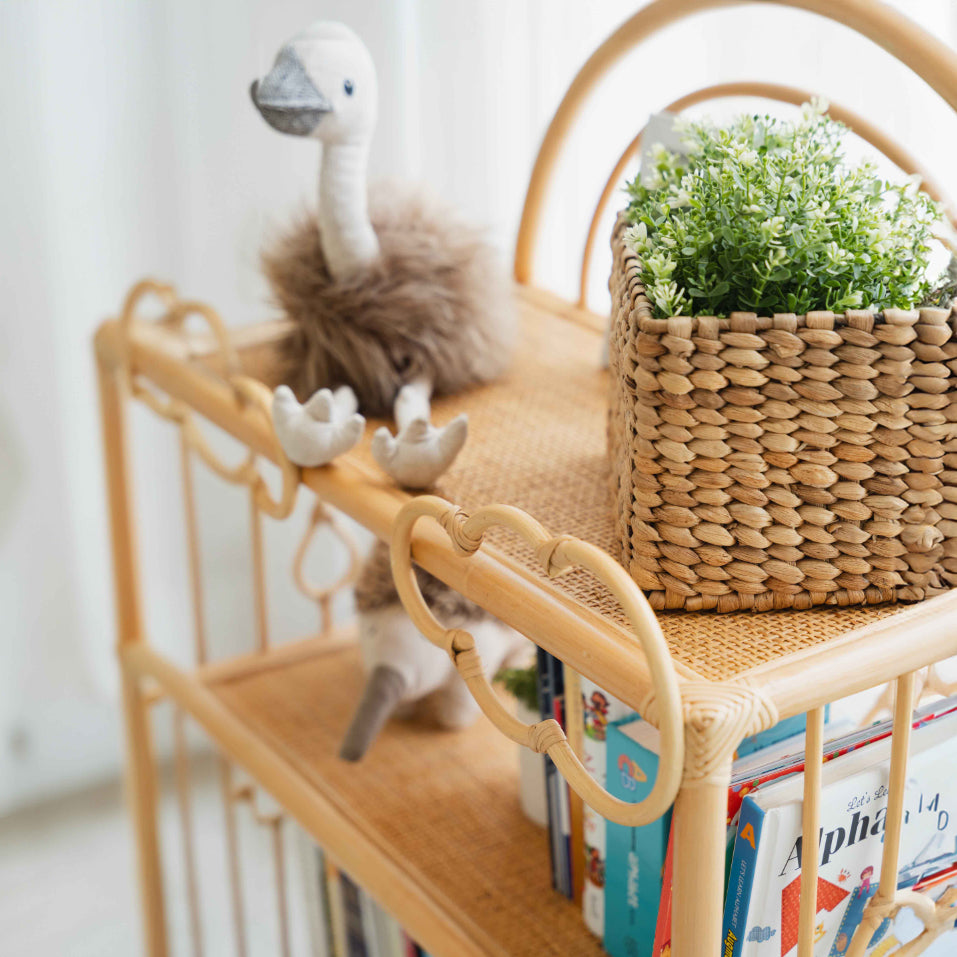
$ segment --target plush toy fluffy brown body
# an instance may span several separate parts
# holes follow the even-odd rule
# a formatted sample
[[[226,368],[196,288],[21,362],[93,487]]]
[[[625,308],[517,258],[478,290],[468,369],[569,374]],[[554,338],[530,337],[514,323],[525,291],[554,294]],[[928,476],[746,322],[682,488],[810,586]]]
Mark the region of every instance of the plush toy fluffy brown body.
[[[303,399],[322,387],[352,386],[362,412],[377,417],[390,416],[398,391],[407,383],[428,377],[436,395],[454,393],[499,377],[508,364],[514,331],[513,310],[508,287],[493,252],[476,231],[458,222],[444,208],[407,189],[381,184],[370,191],[369,217],[380,246],[380,257],[342,278],[333,278],[326,264],[316,216],[306,216],[263,254],[263,267],[276,302],[296,326],[283,355],[282,379]]]

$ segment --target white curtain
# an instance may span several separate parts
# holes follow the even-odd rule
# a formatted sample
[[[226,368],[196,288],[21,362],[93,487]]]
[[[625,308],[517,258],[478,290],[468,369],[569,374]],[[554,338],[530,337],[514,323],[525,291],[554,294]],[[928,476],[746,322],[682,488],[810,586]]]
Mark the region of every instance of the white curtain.
[[[548,118],[578,66],[608,32],[641,4],[617,0],[586,4],[575,0],[295,0],[278,5],[261,0],[164,0],[148,4],[108,0],[8,0],[0,6],[0,157],[0,811],[39,795],[104,775],[119,761],[119,714],[114,697],[112,596],[91,337],[97,322],[117,307],[129,283],[147,273],[172,280],[183,294],[212,302],[230,323],[247,323],[270,313],[256,263],[262,236],[279,227],[315,189],[316,155],[313,145],[279,136],[265,127],[248,103],[248,86],[289,34],[316,17],[345,20],[365,38],[379,66],[382,103],[373,159],[373,174],[424,180],[474,221],[482,222],[508,257],[531,164]],[[806,86],[864,114],[906,143],[953,193],[957,122],[944,103],[881,51],[814,16],[758,4],[698,17],[664,32],[615,71],[591,103],[557,176],[538,259],[541,282],[573,295],[584,230],[607,171],[649,111],[706,82],[755,77]],[[149,624],[152,640],[184,656],[189,634],[177,465],[167,428],[137,413],[136,465]],[[219,651],[251,641],[244,498],[199,481],[211,641]],[[293,529],[269,528],[274,629],[280,638],[305,634],[313,611],[287,584]],[[957,10],[948,0],[897,4],[949,44],[957,39]],[[593,303],[602,308],[608,258],[595,264]]]

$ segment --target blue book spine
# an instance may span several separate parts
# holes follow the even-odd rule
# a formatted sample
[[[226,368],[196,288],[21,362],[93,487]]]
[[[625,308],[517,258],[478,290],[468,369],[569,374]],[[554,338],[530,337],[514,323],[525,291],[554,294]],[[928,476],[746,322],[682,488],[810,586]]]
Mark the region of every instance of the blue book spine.
[[[560,892],[570,899],[574,897],[570,839],[570,817],[568,787],[563,776],[554,768],[557,794],[557,820],[559,865],[558,872]],[[564,707],[565,701],[565,682],[563,661],[549,654],[549,666],[551,670],[552,712],[544,717],[554,718],[564,730],[566,726]]]
[[[757,850],[760,842],[765,812],[749,797],[745,797],[742,805],[729,876],[722,936],[722,957],[736,957],[740,955],[747,926],[748,914],[754,881]]]
[[[552,760],[546,754],[544,757],[550,857],[553,888],[564,893],[564,874],[560,808],[558,802],[558,784],[561,779]],[[538,647],[537,652],[537,685],[540,715],[541,719],[553,717],[555,691],[553,683],[554,675],[553,656]]]
[[[737,757],[744,757],[763,748],[768,747],[785,739],[804,732],[806,727],[806,714],[798,714],[782,721],[770,728],[744,739],[737,749]],[[830,705],[826,705],[825,710],[825,724],[829,719]]]
[[[662,873],[664,868],[671,817],[670,812],[654,822],[638,829],[608,822],[606,832],[606,869],[604,947],[612,957],[651,957],[662,890]],[[609,724],[607,732],[607,789],[614,796],[631,803],[642,801],[651,791],[658,771],[659,758],[657,754],[633,741],[614,724]]]

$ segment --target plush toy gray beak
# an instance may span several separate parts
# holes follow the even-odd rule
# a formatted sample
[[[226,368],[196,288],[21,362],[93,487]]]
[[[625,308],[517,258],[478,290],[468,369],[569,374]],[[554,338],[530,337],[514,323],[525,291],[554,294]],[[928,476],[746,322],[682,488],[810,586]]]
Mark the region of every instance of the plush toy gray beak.
[[[261,80],[253,81],[250,90],[252,101],[266,121],[278,131],[294,135],[306,136],[313,132],[324,115],[332,110],[332,105],[316,88],[292,46],[285,46],[280,50],[272,70]]]

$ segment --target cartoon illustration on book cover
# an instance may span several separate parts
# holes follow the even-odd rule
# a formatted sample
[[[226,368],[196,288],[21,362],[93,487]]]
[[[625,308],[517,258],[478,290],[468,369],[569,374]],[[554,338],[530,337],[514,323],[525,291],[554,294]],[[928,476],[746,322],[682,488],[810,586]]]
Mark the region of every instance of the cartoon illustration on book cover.
[[[602,691],[596,690],[589,697],[583,696],[584,732],[587,737],[597,741],[605,741],[609,714],[610,703],[608,698]]]

